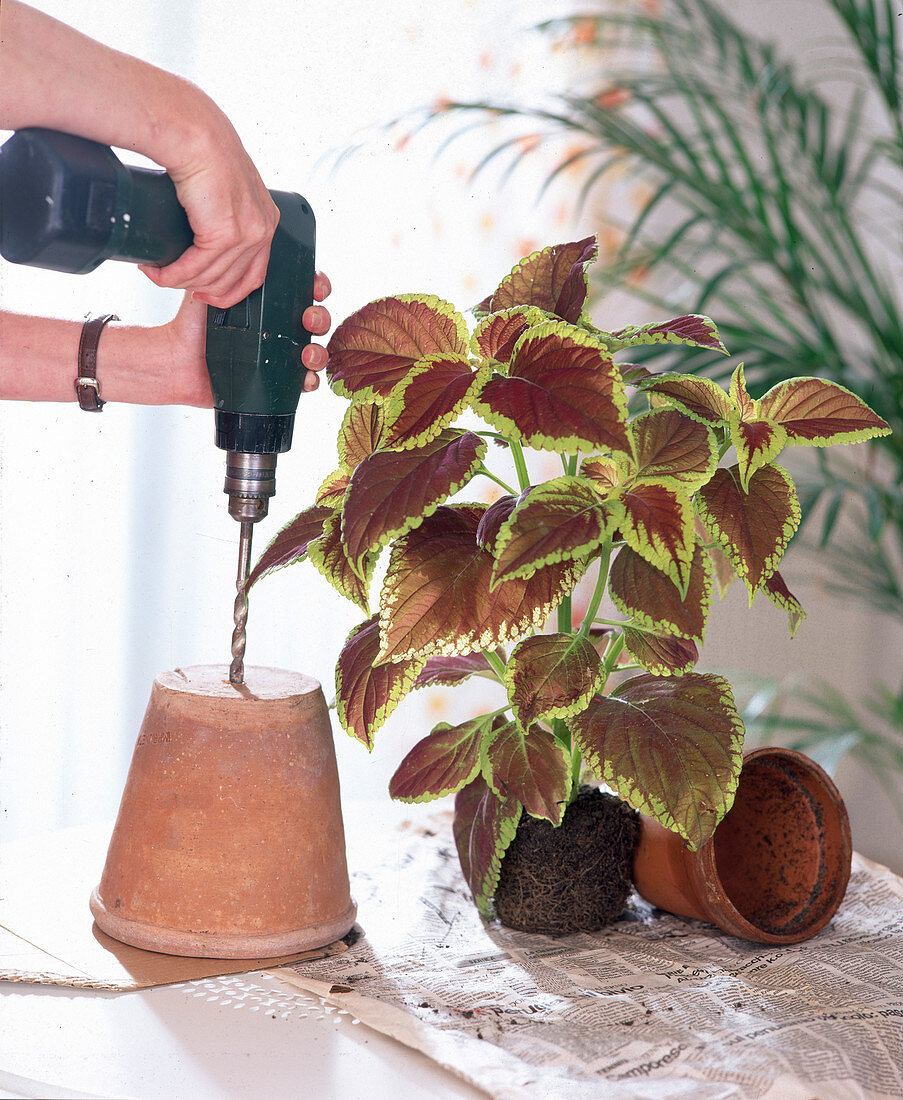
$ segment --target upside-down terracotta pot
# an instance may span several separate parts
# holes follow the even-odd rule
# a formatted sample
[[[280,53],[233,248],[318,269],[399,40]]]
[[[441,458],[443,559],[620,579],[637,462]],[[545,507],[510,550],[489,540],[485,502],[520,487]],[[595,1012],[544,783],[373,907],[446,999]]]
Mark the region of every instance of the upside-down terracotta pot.
[[[188,667],[157,676],[137,742],[101,880],[91,897],[91,909],[99,927],[110,936],[134,946],[170,954],[218,958],[270,958],[322,946],[347,934],[357,913],[350,896],[337,770],[328,713],[319,683],[308,677],[284,670],[248,667],[244,686],[232,686],[226,665]]]
[[[634,861],[634,883],[639,893],[654,905],[673,913],[710,922],[733,936],[764,943],[785,944],[803,941],[821,930],[835,914],[845,894],[851,868],[852,846],[848,815],[837,788],[822,768],[803,754],[783,748],[762,748],[746,753],[733,806],[719,824],[711,840],[692,853],[680,837],[648,817],[641,820],[641,834]]]

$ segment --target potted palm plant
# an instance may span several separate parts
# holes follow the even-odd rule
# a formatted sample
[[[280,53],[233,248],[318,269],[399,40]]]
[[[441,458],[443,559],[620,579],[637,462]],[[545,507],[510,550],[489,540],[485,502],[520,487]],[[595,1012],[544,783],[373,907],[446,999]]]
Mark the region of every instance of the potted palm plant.
[[[426,684],[458,684],[477,674],[495,679],[505,690],[499,707],[453,726],[440,723],[407,754],[389,784],[392,797],[415,803],[455,794],[454,834],[463,872],[481,913],[491,913],[509,850],[534,819],[564,836],[570,819],[584,818],[580,779],[586,772],[618,793],[600,813],[609,825],[589,827],[628,869],[600,900],[576,901],[575,915],[561,918],[562,896],[553,890],[554,931],[593,927],[618,915],[628,888],[635,822],[620,800],[682,837],[691,850],[706,844],[731,806],[742,766],[743,725],[726,678],[694,671],[712,601],[715,574],[736,573],[753,598],[761,594],[787,613],[791,633],[805,614],[777,568],[801,517],[793,481],[776,460],[785,447],[857,442],[890,430],[859,398],[835,382],[808,377],[782,382],[757,401],[746,390],[742,365],[734,369],[729,390],[708,379],[615,362],[618,352],[665,343],[725,353],[714,323],[698,314],[603,333],[587,315],[588,269],[597,256],[594,238],[545,248],[523,259],[476,308],[473,333],[453,306],[430,295],[397,295],[371,302],[342,322],[330,341],[329,383],[349,404],[339,433],[337,468],[326,476],[313,502],[280,531],[251,572],[251,586],[274,570],[306,559],[366,616],[345,642],[336,669],[336,712],[345,731],[368,747],[403,696]],[[561,474],[537,481],[527,456],[542,451],[560,455]],[[459,497],[460,492],[484,476],[498,493],[490,504]],[[508,456],[517,481],[512,486],[490,469],[489,450]],[[389,552],[375,613],[370,612],[370,585],[381,553]],[[575,621],[574,589],[586,577],[590,594]],[[551,918],[530,912],[525,926],[546,929]],[[464,415],[481,419],[482,427],[457,426]],[[616,610],[600,614],[606,595]]]

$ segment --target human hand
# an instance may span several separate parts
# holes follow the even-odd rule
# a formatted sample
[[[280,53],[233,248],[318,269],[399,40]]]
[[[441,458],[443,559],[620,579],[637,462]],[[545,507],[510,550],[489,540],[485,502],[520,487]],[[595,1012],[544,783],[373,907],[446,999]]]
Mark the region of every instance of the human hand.
[[[205,356],[206,328],[206,305],[198,295],[188,292],[184,297],[178,312],[172,321],[160,327],[167,348],[165,361],[169,364],[171,403],[209,408],[214,406]],[[310,342],[301,352],[301,363],[306,370],[303,386],[305,393],[317,390],[319,383],[318,373],[328,364],[328,353],[325,347],[318,343]],[[323,336],[329,331],[332,317],[326,307],[316,304],[307,308],[302,315],[303,326],[314,336]],[[317,303],[324,301],[332,291],[328,276],[316,271],[314,285],[314,298]]]
[[[178,143],[179,159],[165,158],[163,166],[171,177],[194,234],[194,242],[177,260],[163,268],[141,266],[142,272],[158,286],[191,290],[199,301],[217,308],[228,308],[260,286],[264,280],[273,235],[279,220],[279,211],[230,122],[215,105],[204,96],[206,110],[201,110],[193,140]]]

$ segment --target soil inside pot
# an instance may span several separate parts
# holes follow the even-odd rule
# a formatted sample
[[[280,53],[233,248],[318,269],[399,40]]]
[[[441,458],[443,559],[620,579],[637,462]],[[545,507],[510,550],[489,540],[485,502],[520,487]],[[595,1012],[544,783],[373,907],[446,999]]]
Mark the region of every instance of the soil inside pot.
[[[620,917],[632,887],[631,866],[639,831],[638,815],[622,800],[595,787],[582,785],[574,802],[566,809],[561,825],[555,828],[548,821],[523,814],[515,837],[504,856],[495,897],[496,911],[503,924],[522,931],[561,934],[578,931],[594,931]]]

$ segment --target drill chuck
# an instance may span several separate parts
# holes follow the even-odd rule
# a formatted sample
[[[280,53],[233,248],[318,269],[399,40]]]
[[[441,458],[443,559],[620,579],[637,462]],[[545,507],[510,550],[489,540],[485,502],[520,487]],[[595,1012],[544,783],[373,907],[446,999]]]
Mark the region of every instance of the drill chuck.
[[[252,454],[241,452],[229,452],[227,456],[224,491],[229,496],[228,509],[230,515],[239,522],[256,522],[267,515],[269,498],[275,494],[275,475],[277,454]]]

